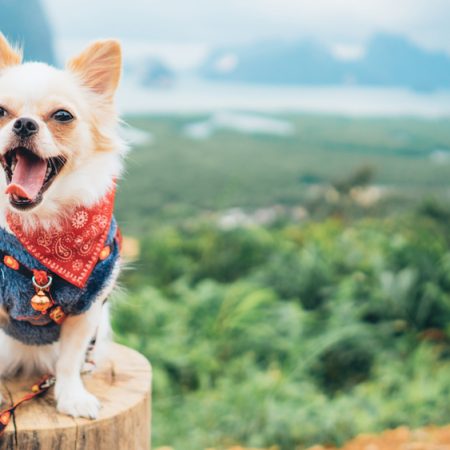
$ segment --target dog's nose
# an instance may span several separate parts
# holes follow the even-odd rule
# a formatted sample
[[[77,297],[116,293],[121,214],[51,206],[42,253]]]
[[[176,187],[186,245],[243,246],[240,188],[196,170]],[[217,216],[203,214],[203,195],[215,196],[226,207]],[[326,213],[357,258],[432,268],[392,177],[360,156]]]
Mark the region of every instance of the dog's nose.
[[[15,121],[13,126],[13,130],[16,135],[22,138],[27,138],[34,134],[38,132],[39,127],[37,122],[30,118],[20,118]]]

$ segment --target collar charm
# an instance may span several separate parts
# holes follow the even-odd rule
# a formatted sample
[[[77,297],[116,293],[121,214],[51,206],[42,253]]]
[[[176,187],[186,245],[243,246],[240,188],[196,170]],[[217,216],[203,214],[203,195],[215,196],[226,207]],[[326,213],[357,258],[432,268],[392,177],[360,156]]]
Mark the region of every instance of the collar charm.
[[[51,295],[50,289],[53,279],[53,278],[44,271],[35,270],[32,278],[33,286],[35,287],[36,293],[31,299],[30,303],[32,308],[36,311],[40,312],[43,315],[49,314],[49,316],[53,321],[59,325],[61,325],[67,316],[60,305],[56,305]]]
[[[31,299],[31,304],[32,308],[36,311],[41,312],[41,314],[47,314],[48,310],[55,304],[52,298],[51,299],[50,289],[53,279],[45,271],[35,270],[33,273],[32,282],[35,289],[36,293]]]

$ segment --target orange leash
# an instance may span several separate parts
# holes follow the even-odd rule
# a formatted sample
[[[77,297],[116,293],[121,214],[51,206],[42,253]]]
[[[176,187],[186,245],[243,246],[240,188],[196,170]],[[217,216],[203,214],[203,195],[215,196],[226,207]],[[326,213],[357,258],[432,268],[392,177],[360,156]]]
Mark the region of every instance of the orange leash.
[[[12,417],[14,413],[16,408],[23,403],[41,395],[45,393],[54,385],[56,380],[54,376],[46,375],[39,382],[35,384],[31,387],[31,392],[23,397],[12,405],[12,406],[0,412],[0,436],[3,434]]]
[[[31,388],[31,393],[27,394],[10,407],[1,411],[0,412],[0,437],[2,436],[14,413],[16,408],[23,403],[46,393],[56,382],[56,376],[47,374],[40,381],[34,384]],[[93,358],[93,355],[97,339],[98,329],[89,343],[85,356],[85,363],[88,367],[81,372],[83,374],[92,372],[95,368],[96,364]]]

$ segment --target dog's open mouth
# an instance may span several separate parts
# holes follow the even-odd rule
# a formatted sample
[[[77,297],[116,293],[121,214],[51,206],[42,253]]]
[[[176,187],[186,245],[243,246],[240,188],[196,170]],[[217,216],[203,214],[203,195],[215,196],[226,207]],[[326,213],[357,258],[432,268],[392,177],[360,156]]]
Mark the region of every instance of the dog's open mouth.
[[[7,184],[6,194],[9,194],[9,202],[16,208],[22,210],[30,209],[41,202],[43,193],[47,190],[64,165],[66,160],[62,157],[55,157],[43,159],[30,150],[24,147],[18,147],[8,151],[0,160],[5,171]]]

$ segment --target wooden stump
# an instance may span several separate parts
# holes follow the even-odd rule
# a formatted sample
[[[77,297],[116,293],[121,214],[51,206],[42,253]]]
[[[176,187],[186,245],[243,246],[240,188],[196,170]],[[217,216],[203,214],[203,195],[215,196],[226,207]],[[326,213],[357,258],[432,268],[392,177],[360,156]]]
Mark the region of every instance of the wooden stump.
[[[102,405],[98,420],[92,420],[75,418],[57,413],[53,393],[53,388],[42,397],[31,400],[18,407],[15,416],[15,422],[11,421],[0,441],[0,450],[150,450],[150,435],[151,369],[147,360],[135,351],[117,344],[112,344],[108,359],[94,373],[82,376],[88,390],[100,400]],[[30,387],[37,381],[38,378],[3,381],[2,391],[5,401],[9,398],[16,401],[30,391]]]

